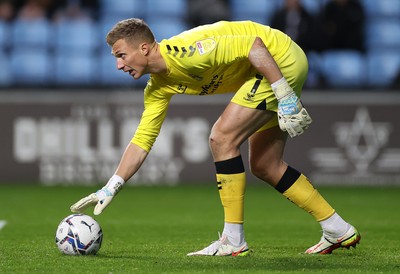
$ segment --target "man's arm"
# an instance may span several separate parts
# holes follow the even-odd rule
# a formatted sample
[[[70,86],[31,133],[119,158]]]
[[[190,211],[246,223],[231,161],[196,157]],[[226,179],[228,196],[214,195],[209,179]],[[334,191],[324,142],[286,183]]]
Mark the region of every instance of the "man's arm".
[[[271,85],[271,87],[278,101],[278,117],[279,125],[282,131],[287,131],[290,137],[294,137],[303,133],[305,129],[307,129],[312,120],[307,111],[303,106],[301,102],[282,74],[277,64],[266,47],[261,38],[257,37],[252,46],[249,53],[248,58],[250,62],[268,81]]]
[[[261,38],[257,37],[254,42],[250,50],[248,58],[250,62],[271,84],[281,79],[283,76],[278,66],[267,48],[263,42]]]
[[[138,146],[137,145],[130,142],[126,148],[121,159],[116,171],[115,174],[119,176],[126,181],[132,177],[138,170],[142,164],[145,160],[148,154],[148,152]]]
[[[111,202],[114,197],[120,190],[125,182],[135,174],[145,160],[147,156],[148,152],[133,143],[129,143],[121,159],[117,169],[115,173],[104,187],[96,192],[89,195],[81,199],[70,207],[71,211],[78,213],[83,212],[86,208],[90,206],[95,205],[94,212],[95,215],[99,215]]]
[[[167,111],[169,101],[172,95],[154,89],[150,90],[146,86],[145,93],[145,100],[144,98],[145,109],[143,113],[138,127],[133,138],[126,148],[114,174],[103,188],[81,199],[70,207],[72,212],[82,212],[90,206],[95,205],[94,214],[98,216],[107,207],[115,196],[122,188],[126,181],[132,177],[139,169],[145,160],[154,142],[160,131],[161,126],[165,118]]]

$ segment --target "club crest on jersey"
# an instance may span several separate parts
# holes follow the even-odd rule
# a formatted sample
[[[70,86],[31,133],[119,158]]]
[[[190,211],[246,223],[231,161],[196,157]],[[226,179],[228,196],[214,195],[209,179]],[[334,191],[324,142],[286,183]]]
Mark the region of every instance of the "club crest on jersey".
[[[211,52],[216,46],[216,43],[214,39],[209,38],[207,39],[206,39],[199,41],[196,42],[196,46],[199,53],[201,55]]]

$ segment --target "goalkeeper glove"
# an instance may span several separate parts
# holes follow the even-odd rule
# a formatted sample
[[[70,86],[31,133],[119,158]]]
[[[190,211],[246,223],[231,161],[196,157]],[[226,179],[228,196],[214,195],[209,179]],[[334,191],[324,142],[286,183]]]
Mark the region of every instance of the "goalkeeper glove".
[[[70,210],[75,213],[80,213],[84,211],[88,207],[96,204],[94,210],[94,214],[97,215],[101,214],[104,209],[109,205],[114,197],[120,190],[125,182],[124,179],[117,175],[113,175],[105,186],[101,189],[96,192],[89,195],[83,198],[71,206]]]
[[[307,111],[303,106],[300,100],[292,89],[287,82],[285,78],[281,78],[281,79],[271,85],[273,91],[278,101],[278,117],[279,125],[282,131],[287,131],[290,137],[294,137],[302,134],[307,127],[311,124],[312,120]]]

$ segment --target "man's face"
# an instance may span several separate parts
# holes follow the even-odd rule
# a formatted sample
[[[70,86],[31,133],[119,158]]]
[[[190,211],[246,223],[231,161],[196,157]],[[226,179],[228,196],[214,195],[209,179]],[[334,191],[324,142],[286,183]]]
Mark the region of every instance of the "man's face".
[[[112,47],[112,53],[116,58],[117,69],[122,71],[127,72],[135,79],[139,79],[142,75],[146,73],[147,65],[147,60],[146,56],[147,52],[143,51],[141,47],[144,45],[134,46],[128,43],[123,39],[121,39],[116,41]]]

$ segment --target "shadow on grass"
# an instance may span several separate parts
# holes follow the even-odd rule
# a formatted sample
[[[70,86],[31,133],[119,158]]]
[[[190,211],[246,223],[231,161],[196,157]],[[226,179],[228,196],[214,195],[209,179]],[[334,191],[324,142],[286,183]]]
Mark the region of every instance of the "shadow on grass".
[[[354,250],[349,252],[338,252],[337,254],[325,255],[312,255],[298,254],[292,255],[278,255],[264,254],[253,252],[250,256],[244,257],[188,257],[184,255],[161,254],[158,256],[142,254],[128,255],[121,254],[117,255],[109,254],[105,254],[98,257],[113,259],[112,260],[116,265],[119,261],[126,266],[131,262],[139,269],[151,271],[174,272],[182,272],[186,273],[205,272],[213,273],[224,272],[228,273],[241,272],[258,273],[287,271],[296,272],[327,272],[342,273],[369,272],[373,270],[390,271],[399,270],[399,265],[389,265],[383,270],[379,261],[375,266],[370,257],[366,257]]]

